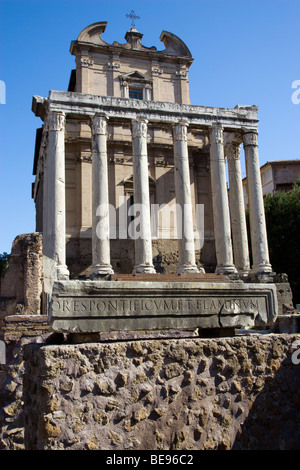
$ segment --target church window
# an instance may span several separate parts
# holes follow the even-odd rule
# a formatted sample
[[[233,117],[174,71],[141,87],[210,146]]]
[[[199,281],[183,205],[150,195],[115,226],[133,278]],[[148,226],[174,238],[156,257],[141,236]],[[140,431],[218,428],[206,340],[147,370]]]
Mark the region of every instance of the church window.
[[[129,87],[129,98],[139,99],[142,100],[143,98],[143,89],[139,88]]]

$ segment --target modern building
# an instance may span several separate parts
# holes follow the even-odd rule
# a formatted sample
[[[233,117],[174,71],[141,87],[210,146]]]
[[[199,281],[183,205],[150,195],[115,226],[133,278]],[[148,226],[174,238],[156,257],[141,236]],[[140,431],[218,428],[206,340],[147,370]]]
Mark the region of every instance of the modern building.
[[[294,160],[279,160],[269,161],[262,165],[260,169],[262,185],[263,197],[264,197],[268,194],[273,194],[277,191],[282,191],[286,192],[291,190],[296,182],[300,182],[299,178],[300,174],[300,159],[296,159]],[[247,178],[243,178],[243,186],[245,206],[248,207],[248,197]]]

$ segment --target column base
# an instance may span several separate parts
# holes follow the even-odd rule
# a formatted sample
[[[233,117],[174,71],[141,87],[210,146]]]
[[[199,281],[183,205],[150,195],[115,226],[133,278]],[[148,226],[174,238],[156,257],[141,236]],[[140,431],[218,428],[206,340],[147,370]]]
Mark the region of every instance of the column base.
[[[218,265],[215,271],[218,274],[237,274],[238,272],[234,265]]]
[[[238,269],[238,273],[241,279],[245,279],[248,278],[250,271],[250,269]]]
[[[103,264],[104,265],[96,265],[92,267],[91,272],[91,277],[94,278],[101,278],[108,275],[109,274],[113,274],[114,272],[111,265],[107,265]]]
[[[266,283],[275,281],[274,280],[275,274],[276,273],[272,271],[272,269],[271,265],[262,265],[254,267],[254,265],[249,273],[249,278],[253,280],[251,281],[258,282],[262,282],[260,283],[266,282]]]
[[[256,274],[263,273],[265,274],[272,273],[272,266],[269,264],[262,264],[258,265],[253,265],[251,271],[253,273],[258,273]]]
[[[133,270],[133,274],[140,273],[156,274],[156,271],[153,265],[149,265],[141,264],[140,265],[136,265]]]
[[[197,269],[199,268],[195,265],[189,265],[183,264],[185,265],[180,266],[177,271],[178,274],[189,273],[203,273],[205,272],[203,268]]]
[[[67,266],[58,266],[57,269],[57,279],[60,280],[69,280],[70,274],[68,269]]]

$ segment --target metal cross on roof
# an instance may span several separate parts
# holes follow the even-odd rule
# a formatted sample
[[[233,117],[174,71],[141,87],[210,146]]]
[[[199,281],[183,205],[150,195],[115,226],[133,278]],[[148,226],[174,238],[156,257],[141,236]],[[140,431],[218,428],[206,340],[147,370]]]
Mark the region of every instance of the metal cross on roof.
[[[140,17],[136,15],[135,16],[135,12],[134,10],[130,10],[132,11],[128,14],[126,14],[126,17],[130,18],[132,21],[131,26],[134,27],[135,27],[135,20],[141,19],[140,18]]]

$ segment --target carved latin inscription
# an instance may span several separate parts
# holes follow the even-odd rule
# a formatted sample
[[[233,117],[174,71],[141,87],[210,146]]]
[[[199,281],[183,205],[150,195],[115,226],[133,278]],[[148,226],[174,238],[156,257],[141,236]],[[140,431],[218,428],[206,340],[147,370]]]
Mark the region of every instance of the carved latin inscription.
[[[168,313],[175,314],[191,314],[195,315],[223,313],[236,313],[240,312],[251,313],[256,313],[259,308],[259,302],[258,298],[234,298],[230,299],[214,297],[209,298],[172,298],[168,299],[156,298],[135,299],[91,298],[67,298],[54,299],[52,305],[52,312],[54,313],[78,316],[85,315],[97,316],[98,314],[102,315],[116,316],[137,314],[142,315],[162,315]]]

